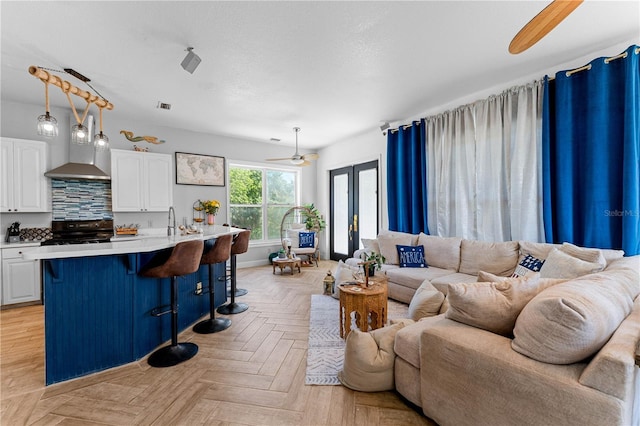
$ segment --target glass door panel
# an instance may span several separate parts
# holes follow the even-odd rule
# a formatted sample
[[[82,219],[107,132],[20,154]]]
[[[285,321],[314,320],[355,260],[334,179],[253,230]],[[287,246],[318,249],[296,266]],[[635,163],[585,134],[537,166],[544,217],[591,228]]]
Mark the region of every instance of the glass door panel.
[[[330,221],[331,225],[330,234],[330,257],[334,260],[345,259],[352,256],[355,250],[361,248],[361,238],[377,238],[379,216],[378,207],[378,161],[356,165],[330,171]]]

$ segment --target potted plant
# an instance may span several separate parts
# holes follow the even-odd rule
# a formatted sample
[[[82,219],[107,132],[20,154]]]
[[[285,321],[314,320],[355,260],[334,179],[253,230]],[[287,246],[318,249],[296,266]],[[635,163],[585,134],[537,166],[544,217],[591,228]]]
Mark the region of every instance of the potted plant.
[[[369,276],[374,276],[376,269],[381,270],[382,265],[386,260],[384,256],[379,253],[375,252],[365,252],[361,254],[361,259],[366,262],[374,262],[368,265],[369,268],[368,273]]]
[[[323,217],[313,203],[304,206],[303,214],[305,221],[305,226],[307,230],[317,232],[321,231],[326,228],[326,223]]]

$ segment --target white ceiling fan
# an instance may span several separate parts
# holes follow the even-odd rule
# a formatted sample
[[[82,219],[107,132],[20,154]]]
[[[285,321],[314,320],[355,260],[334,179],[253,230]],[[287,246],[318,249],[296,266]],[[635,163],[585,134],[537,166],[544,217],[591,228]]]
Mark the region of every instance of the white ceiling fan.
[[[292,164],[298,166],[307,166],[311,164],[310,160],[315,160],[319,158],[319,154],[313,153],[301,155],[298,150],[298,134],[301,128],[297,127],[292,128],[294,129],[296,136],[296,148],[295,152],[291,157],[281,158],[277,158],[267,159],[266,161],[288,161]]]
[[[509,46],[509,52],[513,54],[521,53],[536,43],[554,28],[581,4],[584,0],[554,0],[524,26],[518,33],[511,42]]]

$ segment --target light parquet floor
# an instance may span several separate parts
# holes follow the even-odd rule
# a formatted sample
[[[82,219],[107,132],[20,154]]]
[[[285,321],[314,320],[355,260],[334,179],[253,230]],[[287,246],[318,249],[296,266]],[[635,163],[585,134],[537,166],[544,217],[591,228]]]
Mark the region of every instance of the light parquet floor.
[[[148,367],[146,360],[44,388],[44,359],[43,306],[32,306],[0,311],[0,424],[6,425],[331,425],[435,425],[431,421],[409,406],[394,392],[365,393],[353,391],[341,386],[308,386],[304,384],[306,365],[310,294],[321,294],[326,270],[335,266],[334,262],[322,261],[319,268],[306,267],[294,275],[273,275],[270,266],[239,269],[239,286],[249,290],[249,294],[237,299],[251,306],[247,312],[229,316],[233,326],[222,332],[210,335],[198,335],[189,330],[180,334],[180,341],[193,341],[200,347],[196,358],[175,367],[160,369]]]

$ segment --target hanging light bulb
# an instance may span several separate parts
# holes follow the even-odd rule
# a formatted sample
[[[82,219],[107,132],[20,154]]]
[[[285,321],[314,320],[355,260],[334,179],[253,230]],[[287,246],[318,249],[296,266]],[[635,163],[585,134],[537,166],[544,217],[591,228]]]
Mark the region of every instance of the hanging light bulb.
[[[100,128],[99,133],[94,136],[95,141],[94,144],[96,151],[104,151],[109,149],[109,138],[103,133],[102,118],[102,112],[103,108],[99,106],[99,122]]]
[[[45,107],[46,111],[44,115],[40,115],[37,120],[37,134],[46,138],[51,139],[57,137],[58,131],[57,120],[50,115],[49,108],[48,86],[48,82],[45,81]]]
[[[71,133],[71,141],[76,144],[80,145],[84,145],[89,144],[89,132],[87,128],[81,124],[77,124],[72,126]]]
[[[81,119],[78,115],[76,109],[67,91],[66,94],[70,103],[73,112],[76,119],[77,123],[71,127],[71,142],[80,145],[88,145],[90,142],[90,138],[89,129],[85,126],[83,124],[86,118],[91,102],[87,101],[87,105]]]

